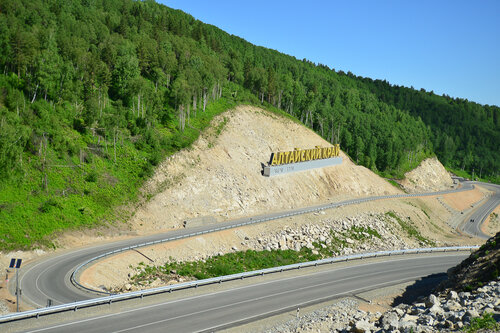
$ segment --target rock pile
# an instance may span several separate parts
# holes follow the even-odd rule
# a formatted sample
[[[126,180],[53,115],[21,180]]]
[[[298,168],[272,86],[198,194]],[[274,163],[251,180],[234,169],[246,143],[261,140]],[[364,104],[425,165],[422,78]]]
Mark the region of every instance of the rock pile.
[[[280,231],[274,234],[264,233],[253,239],[246,239],[240,244],[245,247],[259,251],[264,250],[290,249],[298,251],[303,247],[307,247],[314,251],[315,247],[313,243],[323,244],[323,247],[336,242],[339,244],[338,249],[340,255],[347,255],[359,252],[365,252],[410,248],[419,244],[414,240],[409,240],[402,236],[395,224],[389,223],[387,218],[384,214],[364,213],[356,216],[343,219],[326,219],[318,223],[292,227],[286,226]],[[314,214],[319,215],[324,212]]]
[[[500,281],[492,281],[487,285],[478,289],[473,292],[462,292],[458,293],[452,290],[447,293],[436,296],[432,294],[423,302],[417,303],[410,305],[402,304],[387,312],[380,318],[373,330],[383,332],[393,332],[398,329],[401,332],[420,332],[451,331],[458,330],[471,323],[472,319],[487,313],[500,317]]]
[[[280,333],[303,332],[322,332],[331,331],[335,332],[344,330],[350,326],[353,320],[360,321],[367,317],[367,313],[357,309],[358,301],[351,299],[344,299],[328,307],[318,310],[308,314],[303,315],[279,325],[267,331],[269,333]],[[373,321],[378,319],[381,314],[377,313],[373,315]]]
[[[319,221],[316,217],[313,223],[283,227],[279,232],[263,232],[254,237],[249,237],[243,234],[240,236],[242,240],[240,246],[215,248],[211,251],[207,250],[202,254],[188,256],[185,261],[203,261],[212,256],[220,256],[229,252],[244,251],[248,249],[259,251],[282,250],[292,250],[299,251],[305,247],[310,249],[312,253],[318,255],[322,249],[327,249],[327,253],[334,253],[338,255],[342,255],[419,247],[418,241],[414,239],[409,239],[401,229],[399,225],[384,214],[369,212],[342,219],[334,219],[326,218]],[[129,273],[129,282],[125,284],[116,286],[109,286],[106,290],[116,293],[126,292],[178,283],[185,281],[186,277],[181,277],[174,274],[156,277],[150,281],[142,281],[139,285],[130,278],[133,273]],[[137,267],[134,273],[141,272],[142,267]],[[317,216],[324,215],[324,212],[316,212]]]
[[[451,291],[437,295],[432,294],[421,301],[411,305],[401,304],[391,309],[383,314],[366,312],[359,310],[356,305],[358,301],[347,299],[331,306],[279,325],[268,331],[269,333],[282,332],[315,332],[319,331],[338,332],[358,332],[362,333],[377,332],[447,332],[459,330],[470,324],[473,318],[479,317],[485,314],[491,314],[498,322],[500,318],[500,280],[490,282],[490,283],[472,292],[459,292]]]

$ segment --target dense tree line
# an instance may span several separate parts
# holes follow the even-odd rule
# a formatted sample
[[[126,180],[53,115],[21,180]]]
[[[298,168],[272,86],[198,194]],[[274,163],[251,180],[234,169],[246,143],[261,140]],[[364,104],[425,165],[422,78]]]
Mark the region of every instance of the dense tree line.
[[[498,172],[500,168],[499,150],[500,134],[500,109],[496,106],[482,105],[462,99],[436,95],[432,92],[427,92],[423,89],[419,90],[396,86],[392,86],[385,81],[375,80],[365,78],[358,81],[360,87],[366,87],[376,95],[378,99],[387,104],[402,110],[406,110],[414,117],[420,117],[431,129],[431,137],[435,151],[443,164],[459,169],[465,169],[480,176],[489,175],[498,177]]]
[[[158,133],[159,128],[184,131],[192,116],[204,111],[208,102],[241,91],[253,94],[246,100],[270,104],[293,115],[332,143],[339,143],[353,160],[370,168],[391,175],[399,175],[411,162],[435,152],[446,165],[496,177],[499,169],[498,149],[500,109],[495,106],[483,106],[475,103],[362,78],[254,45],[210,25],[205,24],[184,13],[150,1],[114,0],[17,0],[0,0],[0,117],[0,172],[4,177],[21,167],[26,154],[42,156],[47,145],[62,157],[79,156],[85,143],[74,135],[84,135],[90,131],[103,139],[99,143],[115,147],[118,140],[133,140],[138,148],[151,152],[161,149]],[[157,163],[158,155],[149,162]],[[109,153],[108,158],[117,158]]]

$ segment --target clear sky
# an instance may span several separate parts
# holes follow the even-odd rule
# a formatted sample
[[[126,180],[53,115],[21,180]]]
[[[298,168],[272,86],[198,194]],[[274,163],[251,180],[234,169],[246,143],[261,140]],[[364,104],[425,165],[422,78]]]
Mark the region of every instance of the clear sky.
[[[356,75],[378,79],[385,79],[393,84],[401,85],[467,99],[483,104],[500,105],[500,0],[441,1],[417,0],[412,1],[400,0],[322,0],[211,0],[156,0],[170,7],[183,10],[201,21],[214,25],[231,34],[236,35],[254,44],[277,50],[300,59],[305,58],[316,63],[321,63],[337,70],[350,71]]]

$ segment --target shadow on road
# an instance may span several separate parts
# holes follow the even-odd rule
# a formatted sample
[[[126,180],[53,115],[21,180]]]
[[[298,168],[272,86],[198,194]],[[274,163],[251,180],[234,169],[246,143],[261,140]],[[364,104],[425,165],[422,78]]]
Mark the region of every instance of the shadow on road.
[[[401,303],[410,304],[416,301],[419,297],[424,296],[428,296],[432,291],[435,288],[443,281],[447,279],[447,273],[441,273],[429,275],[418,280],[413,284],[408,286],[402,295],[395,298],[391,306],[396,306]]]

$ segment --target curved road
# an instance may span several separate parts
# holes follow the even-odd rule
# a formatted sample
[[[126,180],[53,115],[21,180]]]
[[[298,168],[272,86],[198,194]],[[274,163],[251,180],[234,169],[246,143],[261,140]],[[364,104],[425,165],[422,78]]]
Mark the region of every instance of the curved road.
[[[91,314],[78,318],[80,311],[64,314],[57,319],[50,320],[54,323],[45,322],[41,319],[33,319],[29,322],[14,322],[5,327],[9,331],[30,328],[29,332],[179,332],[212,332],[275,314],[282,313],[301,307],[337,298],[356,295],[363,292],[417,279],[427,275],[445,272],[448,268],[454,266],[467,257],[468,253],[450,253],[435,255],[430,254],[407,257],[386,257],[383,261],[367,262],[355,262],[341,267],[333,265],[322,271],[311,270],[305,275],[283,277],[279,275],[271,281],[263,281],[258,278],[254,279],[252,285],[233,287],[228,290],[219,290],[182,298],[174,299],[167,297],[184,291],[176,291],[172,294],[165,294],[152,303],[145,304],[139,307],[121,307],[118,303],[94,310]]]
[[[50,298],[53,305],[67,303],[96,297],[95,294],[88,293],[75,287],[70,281],[71,273],[82,263],[101,254],[146,242],[178,237],[186,237],[196,232],[211,232],[215,229],[230,228],[250,223],[256,223],[278,218],[347,205],[382,199],[405,197],[430,196],[454,192],[453,191],[443,191],[434,193],[399,195],[381,196],[362,198],[298,209],[285,212],[274,213],[228,221],[215,225],[186,229],[181,229],[166,233],[131,239],[105,244],[99,246],[77,250],[51,256],[39,262],[26,265],[21,271],[20,285],[22,289],[23,301],[37,307],[45,307]],[[470,190],[471,186],[467,181],[461,190]]]
[[[475,182],[471,182],[474,184],[480,185],[495,193],[489,199],[476,209],[469,215],[459,227],[460,230],[471,235],[484,239],[488,239],[491,237],[483,233],[481,229],[481,225],[484,221],[489,215],[500,203],[500,185],[485,183]]]

